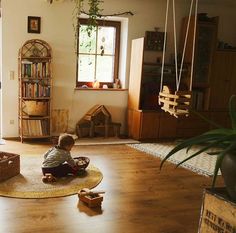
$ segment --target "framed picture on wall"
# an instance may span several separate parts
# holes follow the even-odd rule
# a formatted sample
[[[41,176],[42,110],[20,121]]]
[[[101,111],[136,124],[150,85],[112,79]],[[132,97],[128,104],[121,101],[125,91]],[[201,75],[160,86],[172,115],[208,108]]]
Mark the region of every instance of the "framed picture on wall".
[[[41,17],[32,16],[28,16],[28,33],[40,33],[41,27]]]

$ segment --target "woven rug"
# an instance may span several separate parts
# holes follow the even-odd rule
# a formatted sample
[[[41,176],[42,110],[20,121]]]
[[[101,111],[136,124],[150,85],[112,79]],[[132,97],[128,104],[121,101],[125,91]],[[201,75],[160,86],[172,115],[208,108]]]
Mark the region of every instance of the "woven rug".
[[[216,160],[216,156],[211,156],[206,153],[203,153],[189,160],[181,165],[181,166],[199,174],[207,176],[212,176],[214,173],[215,164]],[[131,144],[127,146],[129,146],[146,153],[151,155],[156,156],[162,159],[166,156],[171,149],[173,149],[176,144],[172,143],[141,143],[139,144]],[[186,150],[182,150],[173,155],[172,157],[167,160],[172,163],[177,164],[178,163],[192,154],[197,151],[197,148],[193,148],[187,153],[186,154]],[[162,169],[164,169],[165,165]],[[217,175],[220,175],[220,171],[219,174]]]
[[[41,181],[42,175],[41,169],[42,157],[36,156],[37,157],[27,156],[21,156],[20,160],[21,166],[21,174],[20,174],[5,181],[0,182],[0,196],[12,197],[19,198],[46,198],[66,196],[76,194],[80,189],[85,188],[93,188],[99,184],[102,180],[103,176],[100,170],[93,165],[89,165],[84,174],[80,176],[72,177],[66,177],[58,179],[56,182],[50,183],[44,183]]]

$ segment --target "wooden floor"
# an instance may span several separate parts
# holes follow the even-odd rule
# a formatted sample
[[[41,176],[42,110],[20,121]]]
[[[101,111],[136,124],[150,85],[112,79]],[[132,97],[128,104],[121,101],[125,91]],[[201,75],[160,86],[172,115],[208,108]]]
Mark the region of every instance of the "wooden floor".
[[[125,145],[104,145],[102,146],[75,146],[72,150],[72,156],[88,156],[93,164],[99,168],[103,173],[104,177],[102,181],[96,189],[101,189],[106,191],[101,209],[92,210],[78,202],[77,195],[60,198],[36,199],[20,199],[0,197],[0,233],[44,233],[48,232],[57,233],[169,233],[197,233],[201,204],[202,195],[204,187],[209,187],[212,179],[198,175],[182,168],[174,169],[174,165],[170,164],[166,164],[160,173],[159,168],[160,161],[159,159],[138,151]],[[43,154],[51,145],[44,144],[44,145],[7,141],[6,145],[0,145],[1,151],[14,152],[23,156],[29,154]]]

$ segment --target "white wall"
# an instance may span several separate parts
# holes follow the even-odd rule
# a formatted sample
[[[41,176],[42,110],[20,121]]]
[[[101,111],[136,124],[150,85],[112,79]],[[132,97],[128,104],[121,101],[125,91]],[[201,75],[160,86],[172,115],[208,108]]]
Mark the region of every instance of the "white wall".
[[[18,136],[18,97],[17,62],[18,50],[26,40],[37,38],[47,41],[51,46],[53,50],[53,109],[69,109],[70,113],[69,124],[70,128],[74,128],[77,121],[95,104],[102,104],[106,106],[111,113],[114,121],[122,123],[122,131],[125,132],[126,125],[127,101],[128,96],[127,91],[82,91],[74,90],[75,86],[76,60],[74,46],[74,33],[72,25],[72,17],[73,3],[69,0],[63,2],[50,5],[44,0],[2,0],[3,33],[2,44],[2,123],[2,137],[13,137]],[[124,87],[128,88],[129,63],[131,39],[144,36],[146,30],[154,30],[154,27],[160,27],[160,31],[164,30],[164,22],[165,16],[166,0],[118,0],[106,0],[102,7],[104,14],[108,14],[127,11],[132,11],[134,16],[128,16],[128,42],[127,51],[123,51],[123,61],[127,64],[126,69],[123,73],[125,77]],[[236,44],[235,27],[236,20],[234,14],[236,6],[228,0],[224,3],[226,1],[215,0],[209,1],[199,0],[201,12],[209,12],[211,16],[220,15],[220,20],[219,37],[223,40]],[[27,16],[41,16],[41,34],[31,34],[27,33]],[[177,14],[177,33],[179,29],[181,18],[187,14],[187,9],[189,5],[189,0],[176,0]],[[171,35],[174,29],[168,28],[168,51],[170,54],[173,50]],[[15,71],[15,79],[11,81],[9,75],[10,71]],[[14,124],[10,124],[10,120],[14,120]],[[127,54],[127,61],[124,60]]]

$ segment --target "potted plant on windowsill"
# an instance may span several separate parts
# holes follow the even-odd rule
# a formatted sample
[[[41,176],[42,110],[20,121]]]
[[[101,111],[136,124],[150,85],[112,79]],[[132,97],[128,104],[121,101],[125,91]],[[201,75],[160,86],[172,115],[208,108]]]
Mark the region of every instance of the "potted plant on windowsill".
[[[161,162],[160,169],[161,169],[168,158],[169,158],[177,152],[185,148],[188,152],[190,148],[196,145],[200,145],[201,146],[198,151],[188,156],[176,165],[177,167],[192,158],[206,151],[210,156],[217,156],[214,173],[212,181],[212,188],[214,188],[217,176],[219,169],[221,170],[227,192],[233,201],[236,201],[236,95],[232,95],[229,101],[229,112],[231,120],[232,128],[227,128],[221,127],[217,124],[198,114],[202,118],[208,122],[217,126],[217,128],[206,132],[198,136],[191,138],[185,140],[176,145],[165,157]],[[210,148],[212,150],[209,152]]]

